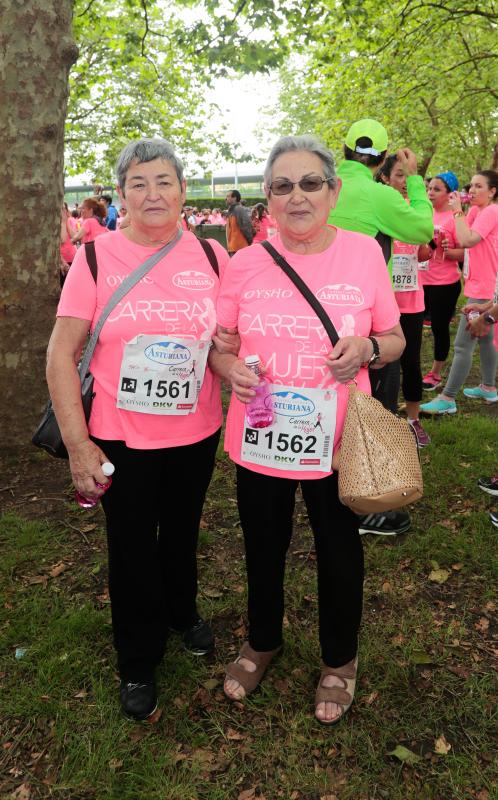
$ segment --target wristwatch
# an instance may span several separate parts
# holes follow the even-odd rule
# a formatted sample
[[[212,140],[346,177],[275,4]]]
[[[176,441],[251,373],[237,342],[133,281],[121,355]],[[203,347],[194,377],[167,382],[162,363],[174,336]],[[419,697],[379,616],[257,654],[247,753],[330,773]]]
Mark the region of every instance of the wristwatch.
[[[372,356],[362,365],[365,367],[369,367],[376,363],[380,358],[380,352],[379,345],[377,339],[372,336],[366,337],[371,341],[373,349]]]
[[[485,313],[483,316],[484,321],[488,324],[493,325],[497,322],[493,316],[489,313]]]

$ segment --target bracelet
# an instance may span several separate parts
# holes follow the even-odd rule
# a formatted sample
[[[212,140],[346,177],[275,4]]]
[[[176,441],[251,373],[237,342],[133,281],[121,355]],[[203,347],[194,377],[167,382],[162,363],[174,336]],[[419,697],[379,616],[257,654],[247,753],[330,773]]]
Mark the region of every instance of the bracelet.
[[[454,218],[464,217],[464,212],[461,210],[456,210],[458,211],[453,211],[453,214]]]

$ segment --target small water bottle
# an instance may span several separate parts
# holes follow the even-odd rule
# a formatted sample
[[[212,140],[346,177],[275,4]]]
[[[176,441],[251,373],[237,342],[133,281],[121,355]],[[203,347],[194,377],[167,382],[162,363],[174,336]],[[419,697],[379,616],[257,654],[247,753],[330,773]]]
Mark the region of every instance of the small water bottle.
[[[265,428],[271,426],[274,420],[274,413],[270,385],[268,381],[261,372],[261,367],[260,360],[258,355],[250,355],[245,358],[245,365],[259,377],[259,384],[254,387],[256,394],[246,406],[246,417],[249,426],[253,428]]]
[[[80,507],[86,509],[93,509],[98,503],[100,498],[94,499],[88,498],[77,491],[75,493],[75,500]],[[100,466],[105,476],[109,478],[108,482],[105,484],[96,483],[96,485],[106,491],[110,486],[112,482],[112,478],[111,477],[115,470],[115,468],[113,464],[109,462],[105,462]]]
[[[466,316],[469,323],[476,319],[480,316],[480,312],[478,310],[474,309],[468,312]]]

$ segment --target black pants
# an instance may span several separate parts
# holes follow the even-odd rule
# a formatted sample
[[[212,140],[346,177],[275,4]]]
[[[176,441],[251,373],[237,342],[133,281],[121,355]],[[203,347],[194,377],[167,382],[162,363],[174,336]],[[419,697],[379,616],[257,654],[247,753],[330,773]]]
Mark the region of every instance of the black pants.
[[[384,407],[396,414],[398,403],[398,398],[400,386],[400,360],[389,363],[377,370],[373,369],[369,369],[369,375],[371,386],[372,396],[381,402]]]
[[[450,332],[449,328],[461,290],[461,282],[459,280],[452,284],[444,285],[424,285],[424,291],[425,309],[430,312],[431,326],[434,338],[434,360],[444,362],[448,357],[450,346]]]
[[[116,468],[111,487],[101,499],[106,517],[109,565],[109,582],[114,640],[121,678],[135,681],[150,679],[164,652],[169,626],[179,629],[189,627],[196,618],[197,573],[196,553],[200,520],[206,492],[212,475],[220,431],[202,441],[188,446],[149,450],[129,449],[123,442],[94,440]]]
[[[402,390],[405,401],[418,402],[422,399],[422,378],[420,358],[422,339],[424,311],[414,313],[402,313],[400,317],[400,322],[406,341],[406,347],[400,359],[402,374]]]
[[[357,641],[362,612],[363,578],[364,573],[362,545],[358,531],[358,517],[338,501],[336,472],[327,478],[301,481],[301,487],[314,537],[318,578],[319,624],[319,636],[323,661],[331,667],[343,666],[357,654]],[[237,492],[240,517],[245,540],[248,589],[249,642],[254,649],[260,651],[275,649],[281,645],[284,608],[284,583],[285,561],[292,534],[292,518],[298,481],[259,474],[237,465]]]

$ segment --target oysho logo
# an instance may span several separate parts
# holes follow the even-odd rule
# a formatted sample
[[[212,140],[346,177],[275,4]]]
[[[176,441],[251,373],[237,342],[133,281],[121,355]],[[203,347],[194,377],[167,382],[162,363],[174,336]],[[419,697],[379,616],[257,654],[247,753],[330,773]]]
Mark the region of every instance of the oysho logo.
[[[273,406],[275,413],[283,416],[292,417],[302,417],[311,414],[315,409],[315,405],[313,401],[304,395],[288,391],[281,391],[272,393]]]
[[[149,345],[145,348],[144,353],[145,357],[153,362],[165,365],[184,363],[191,358],[191,352],[188,347],[178,343],[165,340],[167,341],[159,341]]]
[[[293,293],[292,289],[286,289],[278,287],[279,288],[268,288],[252,289],[245,292],[243,296],[246,300],[257,299],[286,299],[292,297]]]
[[[215,284],[215,279],[199,271],[190,270],[177,273],[173,276],[173,284],[179,288],[188,289],[196,291],[204,291],[213,288]]]
[[[360,289],[357,287],[346,284],[338,284],[334,285],[326,285],[317,291],[316,296],[320,302],[331,305],[359,306],[364,304],[364,296]]]

